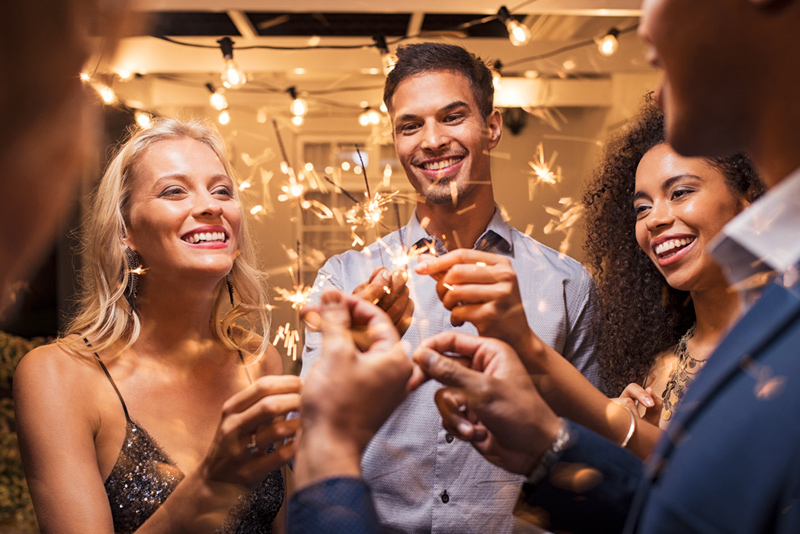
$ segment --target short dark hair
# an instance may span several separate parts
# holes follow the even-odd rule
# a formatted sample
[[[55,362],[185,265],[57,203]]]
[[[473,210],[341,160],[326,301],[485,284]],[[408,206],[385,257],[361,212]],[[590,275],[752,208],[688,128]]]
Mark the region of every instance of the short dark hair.
[[[438,71],[449,71],[461,74],[467,79],[482,116],[485,120],[493,110],[494,87],[491,71],[483,60],[459,46],[439,43],[426,42],[424,43],[402,45],[396,50],[397,63],[386,79],[383,98],[384,102],[388,109],[392,111],[392,98],[399,84],[408,78],[424,73]]]

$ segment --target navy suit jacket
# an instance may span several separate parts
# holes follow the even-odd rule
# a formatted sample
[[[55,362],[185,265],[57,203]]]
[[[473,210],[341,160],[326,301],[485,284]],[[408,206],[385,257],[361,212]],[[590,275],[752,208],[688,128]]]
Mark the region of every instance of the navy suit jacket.
[[[659,533],[692,532],[715,533],[754,533],[765,532],[800,533],[800,345],[800,283],[787,288],[775,282],[723,340],[682,401],[664,437],[642,472],[631,455],[600,437],[578,426],[576,443],[560,458],[563,463],[588,464],[602,473],[602,482],[581,494],[559,488],[553,479],[528,492],[528,501],[545,509],[550,517],[550,528],[581,532],[619,532],[627,516],[625,532]]]

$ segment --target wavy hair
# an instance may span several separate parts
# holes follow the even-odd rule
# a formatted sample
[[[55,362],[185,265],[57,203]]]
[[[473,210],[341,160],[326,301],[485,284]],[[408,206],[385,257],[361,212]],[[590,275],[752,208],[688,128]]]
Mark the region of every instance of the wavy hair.
[[[215,126],[205,120],[195,119],[160,118],[149,129],[133,129],[110,162],[96,190],[91,208],[85,221],[82,248],[86,262],[80,277],[81,287],[78,312],[66,329],[67,334],[79,334],[80,339],[64,337],[59,341],[79,353],[89,353],[82,340],[83,336],[92,340],[92,350],[98,351],[121,344],[120,352],[135,342],[140,333],[140,319],[137,311],[130,306],[125,296],[126,281],[130,273],[125,258],[122,240],[127,234],[129,199],[137,166],[152,145],[162,140],[188,138],[204,143],[217,155],[227,174],[235,181],[236,173],[228,160],[224,141]],[[226,279],[220,280],[214,291],[214,303],[210,320],[213,334],[228,350],[242,350],[259,358],[267,349],[270,315],[265,289],[265,277],[254,265],[255,258],[244,210],[237,188],[233,189],[234,198],[238,201],[241,218],[238,254],[231,269],[232,282],[240,301],[230,307]],[[247,322],[247,328],[233,328],[236,322]]]
[[[596,168],[583,196],[587,234],[584,246],[585,260],[597,283],[600,308],[595,316],[596,353],[601,366],[601,376],[608,394],[616,397],[630,382],[641,382],[658,354],[674,346],[695,321],[695,312],[688,292],[671,288],[637,242],[634,231],[636,219],[633,203],[636,170],[641,159],[650,149],[665,142],[663,114],[648,95],[640,112],[619,135],[612,139],[607,146],[603,162]],[[707,162],[722,173],[731,192],[738,197],[752,201],[764,192],[765,186],[744,154],[721,158],[706,158]]]

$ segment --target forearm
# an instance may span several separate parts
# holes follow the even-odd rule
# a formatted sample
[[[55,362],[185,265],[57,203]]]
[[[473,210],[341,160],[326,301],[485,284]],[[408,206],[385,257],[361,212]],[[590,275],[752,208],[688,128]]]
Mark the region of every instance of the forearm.
[[[361,473],[360,461],[361,457],[361,448],[350,439],[339,437],[337,433],[326,430],[320,424],[303,430],[297,447],[294,464],[294,477],[295,485],[298,490],[325,479],[337,477],[360,477]]]
[[[631,429],[631,416],[627,409],[612,401],[596,388],[570,363],[531,333],[532,334],[520,348],[520,354],[537,388],[544,399],[557,414],[583,426],[618,444],[622,444]],[[661,435],[660,429],[636,416],[635,421],[635,429],[627,444],[627,448],[641,459],[647,459]]]

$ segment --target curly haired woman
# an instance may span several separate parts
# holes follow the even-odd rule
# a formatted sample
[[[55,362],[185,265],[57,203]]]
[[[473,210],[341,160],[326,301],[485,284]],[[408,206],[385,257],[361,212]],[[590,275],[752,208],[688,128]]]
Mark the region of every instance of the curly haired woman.
[[[601,310],[595,317],[596,352],[608,394],[623,396],[623,401],[632,407],[635,400],[646,408],[648,421],[663,427],[686,387],[740,311],[738,299],[708,251],[708,244],[726,223],[764,191],[764,186],[745,155],[709,159],[680,157],[665,143],[663,115],[648,98],[638,117],[608,145],[604,162],[598,168],[583,197],[587,223],[586,260],[596,279]]]

